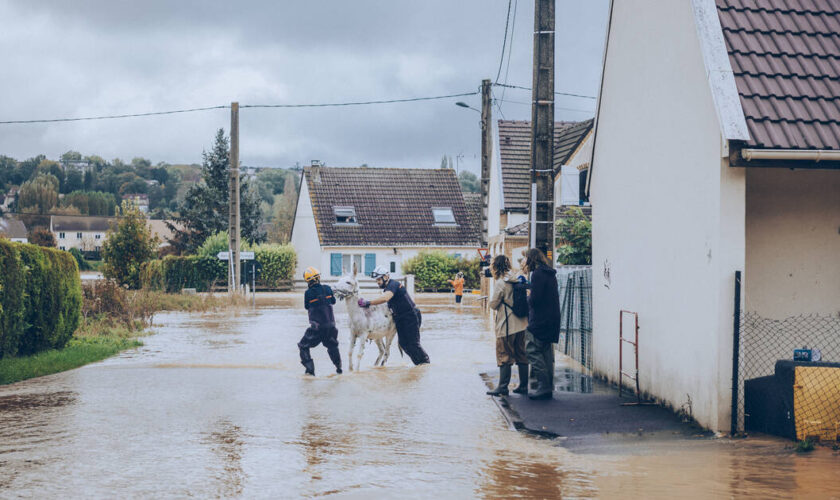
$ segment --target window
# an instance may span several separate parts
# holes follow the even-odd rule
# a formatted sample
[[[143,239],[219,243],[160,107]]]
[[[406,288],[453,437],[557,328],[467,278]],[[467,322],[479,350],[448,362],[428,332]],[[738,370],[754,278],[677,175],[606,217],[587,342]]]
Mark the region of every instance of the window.
[[[432,208],[434,219],[435,225],[456,225],[456,221],[452,209],[448,207],[442,207],[438,208]]]
[[[390,272],[392,273],[396,273],[396,263],[395,261],[391,261],[390,264]]]
[[[64,251],[65,250],[65,246],[60,246],[60,248],[59,246],[60,250]]]
[[[77,239],[81,239],[82,238],[82,234],[81,232],[77,232],[76,235]]]
[[[96,234],[95,237],[95,239],[98,239],[96,240],[100,239],[101,235],[100,234]]]
[[[579,177],[579,205],[585,205],[589,203],[589,198],[586,194],[586,187],[587,179],[589,171],[587,169],[580,172]]]
[[[364,259],[364,275],[370,275],[376,267],[376,254],[368,253],[370,254],[365,254]]]
[[[338,206],[334,208],[334,212],[336,220],[334,224],[358,224],[356,215],[355,208],[351,206]]]
[[[59,239],[63,239],[65,238],[65,234],[64,232],[60,232],[59,235]]]
[[[362,254],[356,254],[352,255],[350,254],[342,254],[342,269],[343,273],[353,273],[353,265],[355,265],[355,270],[359,273],[363,272],[362,263]]]

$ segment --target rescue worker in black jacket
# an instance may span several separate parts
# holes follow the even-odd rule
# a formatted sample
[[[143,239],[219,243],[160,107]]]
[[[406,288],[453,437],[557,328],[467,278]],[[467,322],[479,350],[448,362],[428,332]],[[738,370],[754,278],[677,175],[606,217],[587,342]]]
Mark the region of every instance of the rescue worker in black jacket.
[[[382,295],[370,301],[360,297],[358,303],[360,307],[367,307],[387,302],[393,316],[397,331],[398,342],[403,351],[408,354],[415,365],[426,364],[430,362],[429,357],[420,344],[420,335],[419,331],[421,319],[420,313],[404,286],[400,283],[390,279],[389,271],[383,266],[377,266],[371,275],[376,281],[379,287],[384,290]]]
[[[330,286],[320,284],[320,272],[316,269],[310,266],[304,273],[304,278],[308,285],[304,298],[304,304],[308,314],[310,326],[298,344],[301,362],[305,368],[305,373],[309,375],[315,375],[314,364],[310,354],[310,348],[315,347],[321,343],[326,347],[330,358],[334,364],[338,375],[342,373],[340,354],[338,348],[337,332],[332,305],[337,303]]]

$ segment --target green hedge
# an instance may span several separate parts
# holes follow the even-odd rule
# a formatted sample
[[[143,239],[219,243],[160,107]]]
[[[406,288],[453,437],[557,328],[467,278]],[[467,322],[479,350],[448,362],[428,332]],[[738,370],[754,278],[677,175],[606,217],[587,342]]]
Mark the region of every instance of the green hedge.
[[[423,251],[416,256],[404,262],[402,268],[404,274],[413,274],[415,278],[415,289],[446,289],[451,287],[447,280],[454,279],[455,274],[459,271],[464,272],[465,288],[470,289],[480,289],[480,281],[479,272],[480,268],[478,259],[471,259],[457,258],[453,255],[442,251]]]
[[[177,293],[184,288],[195,288],[200,292],[208,291],[216,284],[227,284],[228,264],[214,257],[206,256],[192,255],[190,256],[168,256],[161,260],[152,261],[145,264],[142,273],[143,287],[155,290],[161,290],[171,293]],[[258,273],[258,284],[272,288],[277,287],[282,281],[291,280],[296,264],[296,253],[290,245],[259,245],[254,248],[255,258],[261,269]]]
[[[67,252],[33,245],[0,241],[0,357],[32,354],[39,351],[64,347],[80,324],[82,300],[81,286],[78,268],[75,258]]]

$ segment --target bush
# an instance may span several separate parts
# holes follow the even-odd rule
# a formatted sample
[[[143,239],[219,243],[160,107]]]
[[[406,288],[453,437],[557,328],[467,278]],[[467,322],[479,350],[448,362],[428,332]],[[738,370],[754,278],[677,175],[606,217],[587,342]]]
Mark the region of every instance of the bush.
[[[34,353],[42,350],[63,347],[72,336],[80,323],[82,295],[77,263],[69,253],[28,244],[0,242],[0,314],[0,357]]]
[[[573,207],[565,212],[565,217],[557,222],[556,228],[557,244],[557,262],[566,265],[591,265],[591,249],[592,241],[591,232],[592,228],[590,220],[579,207]]]
[[[260,268],[257,282],[269,288],[277,288],[282,281],[292,280],[297,263],[297,259],[295,249],[290,245],[263,244],[254,247],[255,258]]]
[[[117,280],[121,284],[134,289],[139,288],[141,284],[140,279],[141,268],[144,263],[154,258],[158,242],[158,238],[152,235],[143,213],[128,201],[124,201],[122,208],[122,215],[115,226],[112,225],[102,249],[103,266],[102,270],[104,277]]]
[[[480,287],[479,266],[478,259],[455,258],[455,256],[442,251],[423,251],[416,256],[404,262],[402,266],[404,274],[413,274],[415,278],[415,287],[419,289],[447,289],[452,287],[448,282],[459,271],[464,272],[465,288],[476,289]]]
[[[74,247],[69,250],[69,253],[74,257],[77,262],[80,271],[86,271],[91,269],[91,265],[85,260],[83,255],[81,251]]]
[[[143,287],[148,289],[164,291],[170,293],[178,293],[184,288],[194,288],[201,292],[210,291],[218,282],[227,283],[227,266],[225,262],[219,261],[215,256],[211,258],[192,255],[190,256],[168,256],[160,260],[148,262],[144,266],[142,274],[143,278]]]

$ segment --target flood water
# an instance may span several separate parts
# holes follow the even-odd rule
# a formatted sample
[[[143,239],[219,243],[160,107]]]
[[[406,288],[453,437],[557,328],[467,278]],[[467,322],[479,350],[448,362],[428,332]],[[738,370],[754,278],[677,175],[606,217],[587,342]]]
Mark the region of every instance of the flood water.
[[[263,299],[255,310],[201,314],[158,314],[154,334],[143,339],[145,346],[110,359],[72,371],[0,387],[0,497],[208,497],[471,498],[637,497],[642,498],[799,497],[840,498],[840,456],[828,448],[798,456],[786,442],[767,439],[654,442],[594,442],[588,449],[568,451],[558,441],[531,437],[509,429],[477,373],[494,369],[494,340],[477,308],[455,306],[440,298],[419,301],[423,316],[422,340],[433,364],[416,368],[394,348],[387,368],[371,368],[377,349],[369,345],[360,371],[336,376],[323,347],[313,349],[317,378],[304,377],[295,346],[308,323],[299,294]],[[348,344],[344,304],[336,307],[345,368]]]

